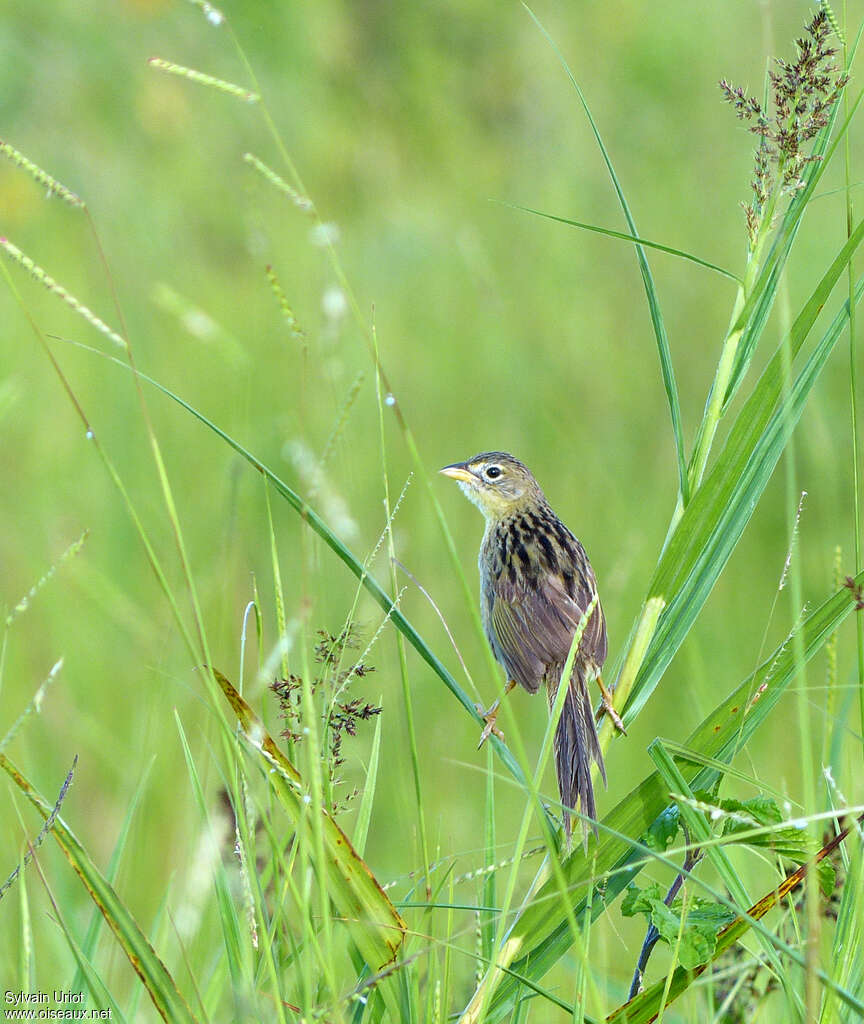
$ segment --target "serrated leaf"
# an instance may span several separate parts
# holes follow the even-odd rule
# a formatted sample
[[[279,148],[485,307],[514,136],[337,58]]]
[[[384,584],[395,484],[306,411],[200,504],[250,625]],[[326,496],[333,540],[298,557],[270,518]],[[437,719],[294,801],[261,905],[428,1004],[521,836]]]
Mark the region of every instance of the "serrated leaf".
[[[646,887],[642,888],[634,884],[628,886],[621,904],[621,914],[625,917],[632,917],[642,913],[650,916],[654,902],[658,899],[662,901],[663,893],[659,883],[652,883]]]
[[[782,902],[803,883],[808,873],[815,866],[819,868],[840,845],[856,825],[849,825],[821,849],[812,860],[801,866],[778,886],[774,887],[743,915],[736,916],[717,936],[714,959],[742,938],[749,928]],[[649,1024],[656,1019],[661,1008],[668,1005],[691,985],[705,968],[701,965],[694,970],[688,970],[681,964],[674,971],[671,978],[663,978],[615,1010],[606,1018],[607,1024]],[[816,973],[826,986],[857,1014],[856,1020],[864,1015],[864,1005],[855,991],[837,984],[831,976],[817,967]],[[787,955],[803,966],[805,961],[790,947],[785,947]],[[857,819],[858,828],[864,821],[864,814]]]
[[[812,844],[805,828],[787,824],[779,827],[783,821],[782,813],[773,798],[760,795],[745,801],[725,799],[720,802],[719,807],[731,816],[724,823],[722,835],[731,841],[750,846],[770,849],[779,855],[800,863],[812,850]],[[755,828],[765,828],[764,832],[753,834]]]
[[[715,951],[719,932],[735,919],[735,914],[721,904],[699,901],[699,905],[695,906],[687,912],[678,950],[678,961],[685,970],[691,970],[710,961]],[[674,938],[668,942],[674,944]],[[673,919],[678,917],[673,913]]]
[[[760,795],[744,801],[733,799],[725,799],[720,802],[721,809],[731,814],[740,814],[752,820],[756,825],[767,826],[777,825],[783,820],[781,812],[774,799],[770,797]],[[731,817],[724,827],[724,834],[750,827],[746,822],[737,822]]]
[[[822,860],[817,867],[819,884],[821,894],[827,899],[831,897],[834,891],[836,883],[836,871],[834,865],[828,860]]]

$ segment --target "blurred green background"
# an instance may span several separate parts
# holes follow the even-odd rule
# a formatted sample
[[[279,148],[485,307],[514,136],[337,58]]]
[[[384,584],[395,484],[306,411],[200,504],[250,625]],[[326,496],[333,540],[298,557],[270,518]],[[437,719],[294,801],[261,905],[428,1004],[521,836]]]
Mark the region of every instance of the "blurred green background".
[[[509,449],[531,465],[555,508],[586,545],[599,577],[614,659],[644,598],[676,498],[672,433],[642,284],[631,246],[518,212],[500,200],[625,231],[619,206],[577,97],[548,44],[519,2],[269,4],[228,0],[223,7],[255,71],[277,127],[323,219],[338,230],[337,250],[364,318],[375,320],[382,362],[429,471],[487,448]],[[115,287],[138,365],[236,437],[306,496],[312,486],[290,455],[298,441],[320,456],[359,375],[360,388],[313,502],[361,558],[373,548],[385,523],[374,372],[365,340],[309,220],[242,161],[247,150],[287,175],[260,108],[147,67],[152,55],[250,86],[226,26],[214,27],[192,3],[146,0],[89,5],[60,0],[48,5],[7,2],[0,27],[0,135],[87,200],[111,271],[108,280],[84,215],[47,196],[20,168],[0,163],[0,231],[112,326]],[[65,664],[38,718],[30,719],[7,751],[48,795],[56,793],[75,753],[81,760],[62,814],[97,859],[106,863],[133,792],[147,778],[117,887],[147,929],[166,897],[172,909],[195,907],[193,862],[201,835],[172,712],[178,711],[213,795],[219,781],[204,693],[126,511],[5,282],[0,290],[0,602],[11,609],[86,528],[90,538],[8,630],[2,657],[2,735],[60,656]],[[742,272],[753,141],[719,97],[721,76],[761,94],[767,54],[790,56],[809,10],[807,3],[539,3],[535,9],[584,87],[642,234]],[[785,590],[769,623],[794,513],[781,467],[696,627],[629,736],[611,748],[604,811],[650,771],[645,745],[658,734],[679,741],[788,632],[798,613]],[[147,406],[166,458],[216,665],[237,678],[243,612],[257,580],[265,617],[263,661],[276,638],[269,542],[261,478],[191,417],[150,389]],[[797,554],[805,599],[818,603],[832,587],[835,545],[842,545],[844,573],[853,570],[847,348],[842,344],[810,402],[795,438],[797,487],[808,491]],[[485,756],[476,752],[477,727],[414,654],[408,653],[427,819],[436,854],[457,854],[457,874],[480,865]],[[57,341],[53,349],[127,487],[189,610],[140,409],[128,371]],[[378,670],[357,691],[384,704],[382,768],[367,859],[382,880],[402,876],[421,864],[394,630],[387,628],[368,659]],[[698,423],[734,297],[733,282],[670,256],[651,252],[680,387],[688,446]],[[414,479],[393,524],[398,555],[439,603],[486,703],[496,692],[423,483]],[[339,630],[353,599],[355,582],[328,550],[311,540],[313,571],[304,575],[298,516],[276,498],[274,512],[289,618],[307,607],[310,629]],[[822,737],[824,658],[810,668],[811,694],[795,692],[739,764],[798,801],[801,758],[822,756],[797,746],[798,700],[810,701],[816,738]],[[844,196],[838,192],[813,203],[767,336],[776,340],[844,239]],[[30,313],[46,333],[111,350],[109,342],[7,260]],[[30,874],[42,983],[65,980],[71,962],[41,886]],[[450,483],[434,480],[473,591],[482,521]],[[12,869],[36,821],[8,787],[0,786],[0,877]],[[48,843],[39,854],[51,886],[79,929],[90,915],[87,895]],[[432,608],[410,585],[401,607],[461,681],[465,678]],[[385,409],[391,488],[396,495],[413,467],[394,417]],[[506,852],[521,816],[522,797],[505,781],[499,787],[498,838]],[[0,905],[0,973],[12,969],[19,936],[13,894]],[[546,718],[544,702],[513,694],[529,751],[538,749]],[[308,343],[307,356],[286,328],[264,272],[272,263]],[[642,926],[615,919],[627,944],[614,988],[629,980]],[[253,685],[257,653],[250,630],[246,675],[255,704],[278,729],[269,692]],[[348,786],[360,781],[371,729],[349,745]],[[852,630],[840,645],[840,683],[851,683]],[[132,983],[131,971],[115,952],[111,976],[121,992]],[[364,596],[358,616],[369,637],[381,614]],[[380,555],[374,571],[386,583],[390,569]],[[620,942],[605,926],[597,942]],[[839,161],[827,189],[841,185]]]

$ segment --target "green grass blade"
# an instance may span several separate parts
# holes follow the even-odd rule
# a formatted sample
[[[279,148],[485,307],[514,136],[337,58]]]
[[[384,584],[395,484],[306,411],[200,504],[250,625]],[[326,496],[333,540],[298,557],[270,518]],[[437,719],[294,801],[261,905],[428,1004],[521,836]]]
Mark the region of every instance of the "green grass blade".
[[[689,499],[689,486],[679,398],[670,349],[655,283],[642,244],[636,243],[636,251],[658,349],[662,376],[670,410],[678,470],[681,498],[685,505]],[[607,168],[629,229],[632,236],[638,237],[639,233],[607,150],[583,92],[564,57],[540,21],[528,5],[523,3],[530,16],[552,48],[577,93]]]
[[[487,752],[486,775],[486,787],[484,809],[484,863],[492,868],[485,875],[481,889],[482,903],[489,908],[495,908],[497,904],[496,872],[494,868],[496,853],[495,779],[493,756],[490,748]],[[495,930],[495,911],[482,912],[481,923],[482,953],[488,960],[492,959]]]
[[[99,871],[79,841],[58,816],[55,820],[51,832],[75,872],[104,916],[149,994],[159,1014],[172,1024],[192,1024],[196,1019],[167,969],[116,892]],[[0,765],[45,820],[51,815],[52,808],[5,755],[0,754]]]
[[[154,379],[139,371],[137,376],[140,381],[150,384],[189,413],[221,439],[271,483],[275,490],[297,511],[304,521],[342,561],[389,617],[396,627],[475,721],[482,726],[483,722],[472,700],[377,581],[350,550],[309,505],[268,467],[238,442],[181,397]],[[501,761],[520,785],[527,786],[524,773],[509,749],[494,736],[490,736],[489,740]],[[121,360],[89,347],[75,345],[107,359],[115,365],[128,371],[128,366]]]
[[[741,284],[741,277],[726,269],[685,251],[634,235],[567,218],[541,211],[517,203],[500,201],[500,205],[570,226],[609,237],[634,243],[639,246],[654,249],[678,257],[714,272]]]
[[[129,835],[133,819],[141,798],[149,773],[149,766],[142,776],[132,796],[110,859],[106,873],[106,880],[113,885],[116,877]],[[92,958],[104,918],[95,907],[81,949],[82,954],[89,962]],[[81,991],[84,981],[83,976],[79,967],[70,987],[71,991]]]
[[[76,992],[88,992],[92,1006],[88,1009],[101,1015],[101,1019],[109,1019],[120,1024],[126,1024],[127,1018],[107,988],[99,973],[78,944],[53,894],[49,889],[49,895],[54,911],[54,915],[59,927],[77,965],[76,974],[80,974],[82,980],[80,988],[69,990]],[[43,876],[43,883],[47,886],[47,881]]]
[[[376,721],[375,729],[363,793],[357,815],[354,832],[353,842],[358,855],[362,857],[365,852],[365,847],[370,824],[377,782],[381,743],[382,717],[378,715]]]
[[[591,879],[607,874],[605,896],[593,900],[589,911],[596,919],[642,868],[642,855],[634,852],[631,837],[640,837],[668,806],[668,791],[656,771],[647,777],[602,820],[599,844],[590,848],[588,857],[578,848],[562,865],[568,889],[572,895],[572,912],[578,918],[589,910],[585,895],[589,891]],[[686,741],[684,746],[723,763],[731,760],[768,718],[796,676],[798,664],[792,646],[784,643],[711,712]],[[498,957],[498,964],[538,981],[568,950],[573,940],[567,912],[562,908],[559,883],[550,877],[539,890],[530,906],[517,918]],[[801,647],[805,660],[812,658],[855,606],[853,595],[843,586],[805,619],[800,628]],[[508,978],[500,981],[490,1006],[489,1021],[497,1021],[512,1009],[517,984]],[[718,779],[719,771],[681,759],[679,769],[692,788],[707,789]],[[855,581],[864,582],[864,572]]]
[[[251,953],[249,946],[244,940],[235,901],[231,893],[222,857],[213,860],[213,880],[223,937],[223,946],[232,988],[235,993],[255,991]],[[195,763],[179,715],[175,709],[174,716],[195,801],[203,828],[212,831],[207,805]]]
[[[752,903],[748,894],[723,845],[712,841],[714,837],[704,813],[685,800],[678,802],[680,816],[688,826],[692,844],[696,846],[704,845],[706,858],[711,861],[732,898],[743,911]],[[649,755],[654,762],[668,792],[694,800],[694,794],[675,761],[661,741],[655,739],[649,746]],[[781,967],[778,955],[769,939],[760,932],[757,937],[766,955],[785,987],[789,982]]]
[[[864,933],[864,907],[861,900],[862,884],[864,880],[864,847],[860,833],[849,857],[846,881],[843,887],[838,910],[836,929],[833,937],[831,959],[844,986],[851,991],[864,991],[864,959],[860,955]],[[835,1020],[835,1007],[836,997],[831,993],[827,993],[821,1019],[822,1024]]]
[[[666,605],[635,682],[623,716],[625,723],[632,721],[644,705],[696,619],[758,503],[808,397],[848,319],[848,302],[838,313],[787,393],[783,393],[783,343],[779,346],[733,426],[721,454],[686,509],[666,547],[648,593],[665,597]],[[864,238],[864,220],[833,263],[790,330],[789,347],[792,359],[800,350],[808,333],[850,256]],[[864,279],[855,291],[858,302],[864,292]]]

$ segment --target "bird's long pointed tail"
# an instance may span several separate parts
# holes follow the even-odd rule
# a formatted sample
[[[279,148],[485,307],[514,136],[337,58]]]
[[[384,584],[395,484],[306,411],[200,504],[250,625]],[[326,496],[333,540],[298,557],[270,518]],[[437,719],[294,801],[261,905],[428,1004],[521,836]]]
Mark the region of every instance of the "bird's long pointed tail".
[[[569,847],[571,830],[569,809],[576,809],[577,803],[582,814],[592,819],[596,819],[596,808],[591,777],[591,761],[596,762],[605,786],[606,782],[605,767],[598,737],[587,681],[580,665],[573,671],[554,739],[554,749],[559,790],[563,811],[563,820],[566,838]],[[551,686],[547,688],[550,710],[554,705],[555,695]],[[583,840],[587,843],[587,823],[583,828]],[[597,824],[592,824],[593,834],[598,835]]]

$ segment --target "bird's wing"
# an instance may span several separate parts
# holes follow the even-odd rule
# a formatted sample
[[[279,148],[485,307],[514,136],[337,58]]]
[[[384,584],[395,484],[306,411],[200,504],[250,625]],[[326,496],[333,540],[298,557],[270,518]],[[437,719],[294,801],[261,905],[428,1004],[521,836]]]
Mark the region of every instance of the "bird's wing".
[[[537,691],[550,666],[565,663],[577,627],[594,594],[594,590],[586,587],[584,593],[577,589],[572,598],[556,576],[546,574],[525,588],[501,579],[495,584],[491,609],[491,624],[500,658],[509,675],[532,693]],[[600,666],[606,657],[606,630],[602,610],[598,603],[585,627],[579,649],[582,657]]]

